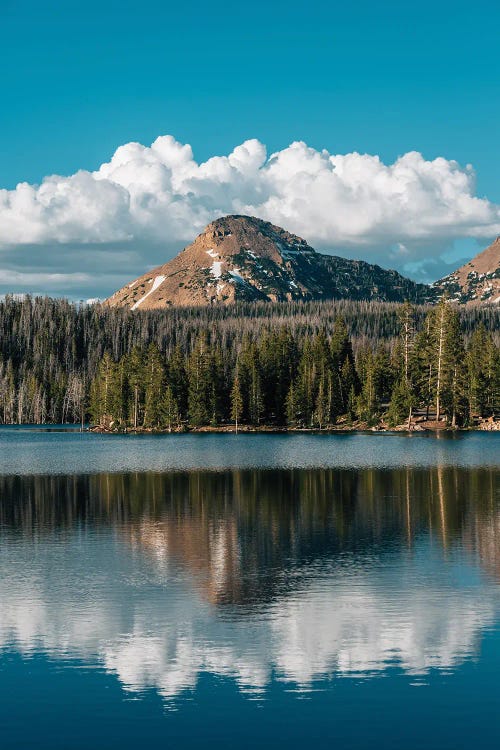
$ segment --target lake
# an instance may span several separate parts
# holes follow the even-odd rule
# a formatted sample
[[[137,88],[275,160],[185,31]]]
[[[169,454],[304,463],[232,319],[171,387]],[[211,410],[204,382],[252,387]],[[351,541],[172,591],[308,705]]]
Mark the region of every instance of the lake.
[[[0,427],[0,743],[2,748],[218,747],[359,748],[497,748],[500,744],[498,673],[500,664],[500,434],[204,435],[118,436],[24,427]]]

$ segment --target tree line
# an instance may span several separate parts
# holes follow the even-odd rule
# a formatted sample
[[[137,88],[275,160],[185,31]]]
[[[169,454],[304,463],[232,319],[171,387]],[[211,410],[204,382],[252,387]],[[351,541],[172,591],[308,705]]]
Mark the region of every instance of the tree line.
[[[500,349],[482,324],[477,328],[466,347],[456,310],[445,300],[427,312],[421,330],[416,329],[414,308],[407,302],[398,311],[399,335],[392,348],[383,343],[367,343],[359,347],[356,356],[345,322],[338,317],[331,331],[321,327],[313,336],[299,337],[284,326],[262,332],[258,340],[246,335],[235,352],[227,353],[216,333],[202,330],[190,351],[184,352],[178,347],[166,358],[153,342],[145,349],[136,348],[116,361],[106,352],[90,388],[90,411],[93,422],[105,427],[177,429],[227,424],[259,426],[270,425],[321,429],[336,425],[340,421],[358,421],[373,425],[383,418],[389,425],[410,424],[415,411],[419,410],[439,421],[444,418],[453,426],[470,424],[475,417],[494,416],[500,405]]]
[[[63,300],[6,298],[0,305],[0,422],[5,423],[90,422],[120,428],[181,429],[208,425],[237,424],[323,428],[355,419],[373,425],[382,417],[390,424],[400,424],[419,411],[457,425],[470,424],[476,416],[494,416],[499,411],[499,310],[491,306],[458,308],[444,301],[436,306],[417,306],[370,302],[241,303],[227,307],[189,308],[143,312],[71,304]]]

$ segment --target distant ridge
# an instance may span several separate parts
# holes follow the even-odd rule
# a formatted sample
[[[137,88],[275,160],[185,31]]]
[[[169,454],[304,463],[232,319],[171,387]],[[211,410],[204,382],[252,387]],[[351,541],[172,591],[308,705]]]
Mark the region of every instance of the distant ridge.
[[[434,300],[436,293],[429,286],[411,281],[393,270],[385,270],[376,265],[318,253],[303,239],[279,227],[254,217],[234,215],[212,221],[195,240],[170,261],[142,275],[113,294],[104,304],[113,307],[123,306],[133,309],[164,309],[169,306],[182,306],[228,304],[238,300],[263,300],[274,301],[328,299],[340,299],[425,302]]]
[[[436,282],[433,286],[441,295],[445,293],[454,301],[464,304],[478,302],[500,303],[500,236],[491,245],[468,262],[452,273]]]

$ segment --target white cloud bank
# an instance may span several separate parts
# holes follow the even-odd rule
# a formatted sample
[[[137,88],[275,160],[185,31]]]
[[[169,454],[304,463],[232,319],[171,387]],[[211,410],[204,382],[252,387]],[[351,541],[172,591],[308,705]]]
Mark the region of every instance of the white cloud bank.
[[[475,196],[475,175],[471,166],[461,167],[457,162],[439,158],[427,162],[418,152],[409,152],[387,166],[376,156],[355,153],[335,155],[308,147],[304,142],[297,142],[268,157],[265,146],[256,139],[246,141],[227,156],[216,156],[201,164],[194,160],[192,149],[167,135],[157,138],[149,148],[132,142],[118,148],[111,159],[94,172],[80,171],[68,177],[47,176],[40,185],[20,184],[13,190],[0,190],[0,266],[2,251],[11,257],[10,268],[16,270],[12,251],[27,246],[47,246],[47,256],[68,249],[58,260],[58,273],[69,273],[76,268],[74,246],[111,244],[114,252],[133,247],[137,257],[129,265],[131,275],[170,257],[217,216],[232,213],[244,213],[267,219],[300,235],[317,249],[360,257],[404,270],[441,253],[458,238],[474,238],[483,242],[500,233],[500,206]]]

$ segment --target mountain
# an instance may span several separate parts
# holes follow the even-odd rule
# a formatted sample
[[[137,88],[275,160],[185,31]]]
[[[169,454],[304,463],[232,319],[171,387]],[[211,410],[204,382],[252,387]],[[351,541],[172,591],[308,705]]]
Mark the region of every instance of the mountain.
[[[253,217],[233,215],[215,220],[188,246],[170,261],[148,272],[115,293],[104,303],[112,307],[125,306],[135,309],[163,309],[167,306],[207,305],[217,303],[227,304],[239,300],[263,300],[274,301],[347,298],[357,300],[402,301],[406,299],[416,302],[430,301],[436,295],[427,285],[415,283],[392,270],[385,270],[376,265],[318,253],[301,238],[279,227]]]
[[[500,303],[500,236],[486,249],[477,255],[470,261],[452,273],[436,282],[433,287],[441,295],[445,293],[454,301],[461,303],[481,302]]]

